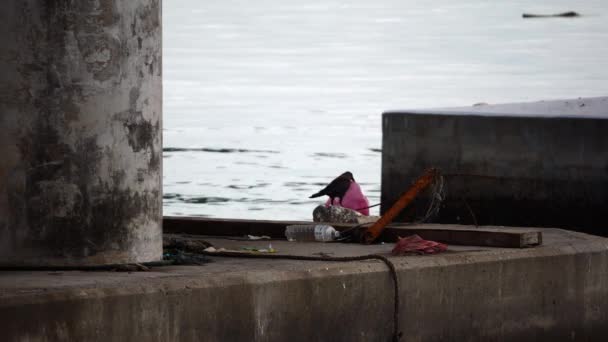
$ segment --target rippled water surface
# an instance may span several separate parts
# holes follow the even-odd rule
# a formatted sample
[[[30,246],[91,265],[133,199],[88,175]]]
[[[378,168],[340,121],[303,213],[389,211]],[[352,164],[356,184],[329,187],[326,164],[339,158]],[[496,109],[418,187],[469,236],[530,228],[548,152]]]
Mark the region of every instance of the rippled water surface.
[[[493,103],[608,95],[608,3],[604,1],[521,1],[453,0],[423,1],[399,0],[305,0],[213,1],[173,0],[163,2],[164,126],[164,214],[267,219],[310,219],[312,208],[323,200],[307,198],[340,173],[350,170],[374,204],[380,196],[381,142],[381,112],[388,109],[460,106],[481,102]],[[578,10],[584,17],[572,19],[521,19],[522,12],[551,13]]]

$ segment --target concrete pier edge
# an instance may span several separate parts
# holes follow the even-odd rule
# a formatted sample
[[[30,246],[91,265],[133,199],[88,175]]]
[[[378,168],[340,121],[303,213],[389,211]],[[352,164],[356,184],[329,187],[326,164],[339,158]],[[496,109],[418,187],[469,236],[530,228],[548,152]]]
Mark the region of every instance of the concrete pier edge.
[[[0,274],[0,318],[6,327],[9,340],[53,340],[60,336],[73,340],[122,340],[143,339],[151,341],[327,341],[388,341],[392,330],[392,285],[385,265],[377,262],[356,262],[352,263],[237,260],[215,258],[213,262],[204,266],[167,268],[140,273],[66,273],[58,275],[32,272]],[[608,239],[562,230],[545,229],[545,246],[526,249],[453,247],[452,252],[433,256],[391,257],[397,269],[401,291],[401,327],[406,341],[477,340],[497,340],[550,341],[567,339],[601,341],[608,336],[608,251]],[[392,245],[354,246],[359,253],[389,251]],[[284,252],[290,252],[288,242],[277,241],[272,244]],[[332,248],[340,255],[341,245]],[[33,327],[28,321],[34,320],[38,323]],[[215,245],[229,240],[216,240]],[[315,247],[307,247],[310,254]]]

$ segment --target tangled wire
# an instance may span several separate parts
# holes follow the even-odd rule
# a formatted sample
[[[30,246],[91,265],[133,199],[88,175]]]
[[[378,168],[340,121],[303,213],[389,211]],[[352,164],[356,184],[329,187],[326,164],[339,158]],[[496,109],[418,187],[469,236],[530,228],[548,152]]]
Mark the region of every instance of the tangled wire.
[[[437,215],[441,207],[442,203],[446,197],[446,189],[444,176],[438,172],[431,185],[428,191],[430,193],[430,197],[429,204],[425,213],[421,218],[409,223],[410,224],[415,224],[424,223],[433,218]],[[371,208],[382,205],[382,202],[370,206],[362,208],[358,208],[357,211]]]
[[[414,222],[412,222],[417,224],[427,222],[438,214],[441,207],[442,203],[446,197],[446,189],[444,176],[439,172],[438,172],[431,185],[428,190],[430,197],[429,203],[426,211],[424,215],[419,219]]]

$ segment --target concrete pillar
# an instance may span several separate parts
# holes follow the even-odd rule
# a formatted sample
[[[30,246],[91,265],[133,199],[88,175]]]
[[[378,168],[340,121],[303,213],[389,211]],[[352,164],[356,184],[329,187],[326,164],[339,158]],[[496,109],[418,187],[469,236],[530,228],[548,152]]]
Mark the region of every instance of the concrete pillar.
[[[161,0],[7,0],[2,3],[0,20],[0,265],[81,265],[153,261],[162,258],[161,118],[162,108],[161,66]]]
[[[442,223],[453,223],[518,226],[538,226],[568,228],[606,235],[608,192],[608,97],[498,105],[486,105],[463,108],[416,111],[396,111],[383,114],[382,212],[386,211],[420,174],[426,167],[437,167],[445,174],[447,194],[436,220]],[[423,199],[401,218],[407,220],[422,215],[428,207]]]

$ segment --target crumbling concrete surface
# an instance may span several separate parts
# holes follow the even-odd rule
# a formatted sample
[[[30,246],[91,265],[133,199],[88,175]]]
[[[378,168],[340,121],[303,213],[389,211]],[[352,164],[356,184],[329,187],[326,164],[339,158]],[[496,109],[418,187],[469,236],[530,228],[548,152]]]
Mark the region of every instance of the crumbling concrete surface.
[[[9,0],[3,2],[0,17],[0,187],[0,265],[47,264],[55,265],[115,263],[159,260],[162,252],[161,241],[162,200],[161,187],[161,113],[161,31],[160,0],[109,1],[71,1]]]
[[[180,266],[153,268],[151,272],[118,273],[102,272],[0,272],[0,319],[4,341],[221,341],[390,341],[393,325],[393,285],[385,264],[377,261],[349,262],[244,259],[211,257],[213,261],[202,266]],[[404,335],[401,341],[607,341],[608,332],[608,239],[560,230],[543,229],[544,246],[524,249],[451,246],[447,252],[431,256],[389,257],[396,267],[400,288],[400,328]],[[204,238],[219,248],[267,247],[270,242],[279,254],[347,256],[375,253],[388,256],[394,244],[363,245],[353,244],[287,242],[283,240],[239,241],[217,238]]]

